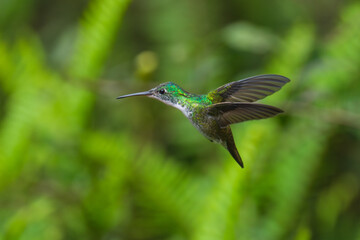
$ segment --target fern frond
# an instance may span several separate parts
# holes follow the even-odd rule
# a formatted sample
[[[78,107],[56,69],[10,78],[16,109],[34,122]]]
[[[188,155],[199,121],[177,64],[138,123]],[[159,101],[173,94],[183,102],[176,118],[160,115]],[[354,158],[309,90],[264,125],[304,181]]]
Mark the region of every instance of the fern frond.
[[[19,60],[18,67],[11,73],[7,75],[10,79],[6,78],[5,81],[13,81],[14,76],[17,80],[16,87],[12,91],[6,106],[6,115],[2,120],[0,127],[0,151],[3,161],[0,165],[0,187],[3,187],[14,179],[20,171],[24,160],[22,155],[25,151],[26,147],[30,144],[29,139],[37,113],[43,107],[43,102],[38,98],[39,88],[38,90],[39,81],[43,80],[43,72],[41,68],[41,62],[42,56],[40,55],[41,51],[36,48],[36,44],[32,45],[24,41],[19,41],[16,47],[18,60]]]
[[[147,147],[141,151],[141,153],[134,162],[133,171],[133,178],[137,180],[136,185],[141,191],[141,197],[138,203],[145,207],[150,206],[154,211],[166,216],[165,226],[169,224],[174,227],[178,231],[189,234],[194,226],[198,208],[202,205],[202,197],[203,191],[207,189],[203,185],[203,181],[184,168],[180,165],[174,163],[171,159],[167,159],[164,155]]]
[[[277,158],[278,166],[271,174],[270,179],[275,179],[274,188],[269,192],[272,206],[268,216],[264,218],[263,224],[255,227],[260,230],[254,239],[279,239],[291,228],[295,217],[298,212],[301,202],[305,199],[307,190],[316,168],[319,164],[321,159],[321,154],[326,146],[325,142],[332,126],[322,121],[316,116],[311,116],[311,119],[294,119],[291,126],[283,136],[283,140],[285,148],[279,153]],[[352,41],[358,34],[354,28],[353,22],[359,22],[360,8],[351,6],[351,18],[341,23],[339,27],[341,31],[329,46],[322,56],[322,63],[327,63],[330,52],[336,51],[336,62],[339,63],[325,68],[320,65],[316,68],[309,71],[308,76],[307,87],[315,91],[321,91],[326,88],[331,92],[335,93],[341,90],[346,82],[354,80],[349,74],[354,71],[354,67],[360,65],[360,59],[352,53],[356,49],[360,50],[360,45]],[[352,47],[352,52],[337,50],[337,42],[342,42],[355,43]],[[317,99],[317,105],[328,107],[333,107],[327,98]],[[350,55],[354,57],[351,65],[347,64],[342,64]],[[348,17],[348,10],[343,13]],[[354,9],[357,9],[356,14],[353,13]],[[339,78],[341,75],[341,82]]]
[[[246,130],[246,132],[242,134],[241,138],[247,140],[242,142],[238,145],[242,155],[246,160],[245,167],[248,171],[243,171],[237,166],[233,159],[226,159],[225,164],[225,168],[219,168],[213,188],[206,197],[193,232],[192,239],[197,240],[223,239],[226,240],[235,239],[238,234],[237,225],[239,217],[243,213],[242,205],[246,197],[246,189],[250,183],[249,179],[253,173],[255,176],[253,165],[261,153],[256,150],[262,147],[269,139],[274,129],[269,128],[258,122],[253,122]]]
[[[25,206],[19,208],[15,211],[13,215],[8,218],[5,222],[5,226],[2,234],[1,235],[2,239],[19,239],[23,238],[30,239],[48,239],[48,238],[56,240],[58,239],[62,239],[62,235],[61,231],[54,214],[55,210],[54,205],[50,200],[46,198],[41,197],[36,199],[29,204]]]
[[[14,81],[11,81],[12,77],[11,77],[14,72],[15,65],[13,61],[12,60],[12,56],[9,50],[8,51],[9,47],[8,44],[7,44],[0,39],[0,83],[2,87],[5,91],[10,91],[14,88],[15,84]]]
[[[88,8],[85,12],[78,31],[79,31],[75,46],[75,51],[69,65],[69,72],[73,77],[82,78],[92,78],[97,77],[101,70],[105,59],[110,50],[112,44],[114,40],[116,32],[119,27],[123,16],[127,7],[131,0],[95,0],[90,3]]]
[[[125,196],[125,185],[131,176],[130,167],[130,159],[134,159],[136,150],[128,141],[130,137],[122,134],[116,137],[108,133],[96,132],[92,132],[83,137],[82,148],[84,153],[93,164],[100,166],[98,172],[93,175],[102,177],[96,177],[91,181],[91,185],[87,194],[83,199],[83,203],[85,207],[85,211],[90,221],[96,226],[103,231],[108,231],[124,220],[125,215],[128,211],[126,203],[128,200]]]

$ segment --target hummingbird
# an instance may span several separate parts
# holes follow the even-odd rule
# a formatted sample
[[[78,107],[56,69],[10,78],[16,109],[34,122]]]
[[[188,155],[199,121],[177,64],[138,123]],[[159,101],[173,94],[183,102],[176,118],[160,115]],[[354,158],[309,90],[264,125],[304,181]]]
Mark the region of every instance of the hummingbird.
[[[255,120],[269,118],[283,112],[282,110],[276,107],[255,102],[268,96],[281,89],[283,85],[291,81],[284,76],[272,74],[266,74],[252,77],[228,83],[206,94],[202,95],[193,94],[186,91],[175,83],[169,82],[163,83],[147,91],[130,94],[117,97],[117,99],[139,96],[145,96],[156,99],[164,103],[180,110],[190,121],[208,140],[221,144],[231,155],[243,169],[244,165],[236,146],[230,126],[229,125],[250,120]]]

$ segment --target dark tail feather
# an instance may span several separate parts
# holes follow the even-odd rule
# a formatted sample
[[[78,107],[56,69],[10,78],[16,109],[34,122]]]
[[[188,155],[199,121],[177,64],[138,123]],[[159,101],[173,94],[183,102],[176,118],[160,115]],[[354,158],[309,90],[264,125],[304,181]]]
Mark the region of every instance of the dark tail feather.
[[[234,147],[230,148],[232,147],[228,147],[228,150],[232,156],[243,169],[244,167],[244,165],[242,160],[235,146]]]
[[[244,167],[244,165],[239,153],[236,147],[232,134],[229,137],[228,135],[228,140],[226,142],[226,147],[228,151],[229,151],[232,156],[243,169]]]

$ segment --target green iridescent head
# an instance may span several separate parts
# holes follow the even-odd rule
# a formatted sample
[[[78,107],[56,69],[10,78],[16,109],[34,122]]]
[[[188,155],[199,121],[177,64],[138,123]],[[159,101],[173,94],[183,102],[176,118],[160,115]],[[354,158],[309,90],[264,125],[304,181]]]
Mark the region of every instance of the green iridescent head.
[[[131,94],[120,96],[116,98],[119,99],[136,96],[147,96],[153,98],[154,98],[163,102],[170,105],[173,105],[178,103],[180,98],[187,97],[189,96],[189,93],[187,92],[179,86],[178,85],[171,82],[166,82],[168,83],[163,83],[152,89],[148,91]]]

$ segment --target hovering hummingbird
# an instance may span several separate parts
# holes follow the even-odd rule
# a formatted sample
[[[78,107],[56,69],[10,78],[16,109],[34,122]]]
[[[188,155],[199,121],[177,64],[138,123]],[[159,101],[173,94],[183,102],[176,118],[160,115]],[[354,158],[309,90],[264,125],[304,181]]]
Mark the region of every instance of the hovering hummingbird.
[[[281,109],[271,106],[254,102],[272,94],[282,88],[282,86],[291,80],[283,76],[270,74],[272,75],[260,75],[229,83],[218,88],[205,95],[199,95],[190,93],[186,91],[179,86],[171,82],[163,83],[156,87],[148,91],[130,94],[117,97],[119,99],[136,96],[146,96],[156,99],[180,110],[202,134],[212,142],[214,141],[220,144],[226,148],[241,167],[245,167],[236,147],[230,126],[232,124],[250,120],[269,118],[283,112]]]

